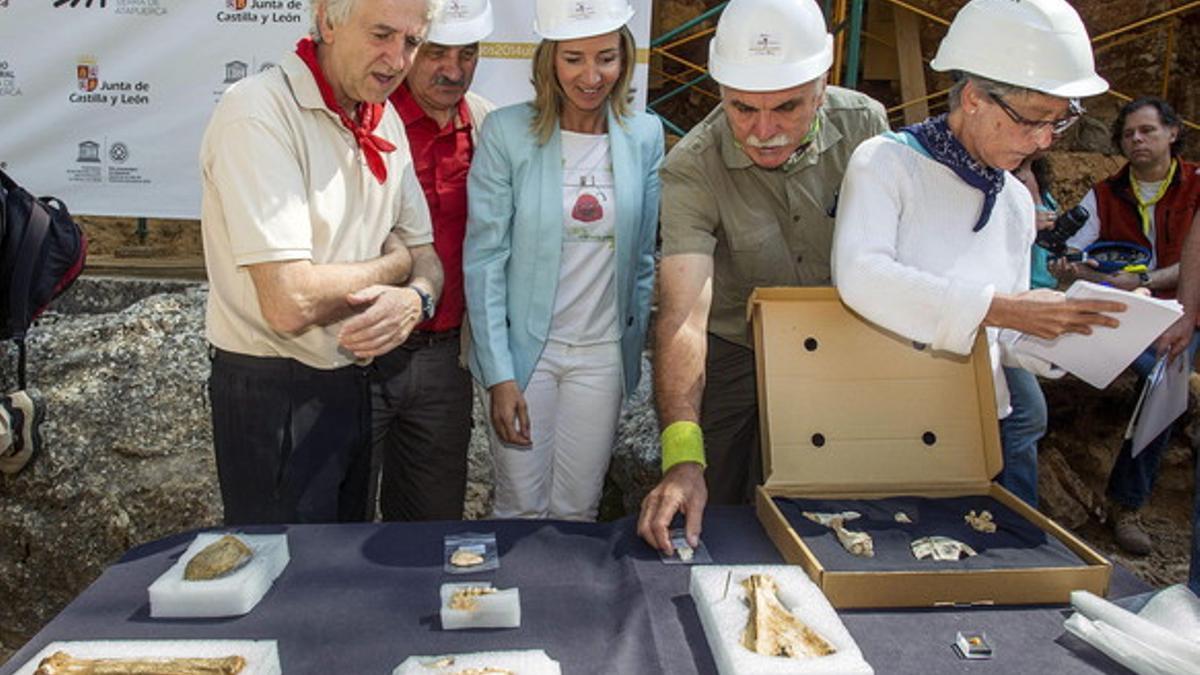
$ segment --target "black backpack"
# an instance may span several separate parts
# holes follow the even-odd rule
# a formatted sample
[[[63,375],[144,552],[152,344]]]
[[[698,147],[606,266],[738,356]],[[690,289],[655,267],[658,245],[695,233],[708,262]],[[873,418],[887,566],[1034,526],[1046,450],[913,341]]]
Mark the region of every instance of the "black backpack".
[[[82,271],[86,257],[86,239],[80,226],[74,221],[61,201],[51,197],[36,198],[18,185],[4,172],[0,170],[0,339],[12,339],[17,343],[19,356],[18,375],[19,389],[26,389],[26,333],[33,322],[54,298],[66,290]]]

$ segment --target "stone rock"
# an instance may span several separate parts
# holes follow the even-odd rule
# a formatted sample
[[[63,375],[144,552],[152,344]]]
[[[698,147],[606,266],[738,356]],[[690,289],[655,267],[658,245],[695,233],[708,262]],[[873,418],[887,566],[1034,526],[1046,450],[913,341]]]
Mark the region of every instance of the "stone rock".
[[[608,475],[611,486],[623,507],[623,513],[633,514],[639,511],[641,500],[657,483],[661,475],[661,453],[658,418],[654,408],[652,386],[652,366],[648,359],[643,358],[642,377],[637,390],[623,408],[619,422],[613,457]]]
[[[18,647],[129,547],[179,531],[218,523],[221,511],[216,489],[207,398],[204,389],[207,367],[203,329],[204,291],[193,284],[121,306],[130,297],[98,283],[98,299],[83,299],[94,284],[84,279],[65,297],[63,305],[94,308],[104,313],[67,315],[51,310],[29,336],[29,383],[47,404],[43,449],[19,475],[0,478],[0,598],[0,643]],[[7,391],[15,385],[15,354],[4,353],[0,378]]]

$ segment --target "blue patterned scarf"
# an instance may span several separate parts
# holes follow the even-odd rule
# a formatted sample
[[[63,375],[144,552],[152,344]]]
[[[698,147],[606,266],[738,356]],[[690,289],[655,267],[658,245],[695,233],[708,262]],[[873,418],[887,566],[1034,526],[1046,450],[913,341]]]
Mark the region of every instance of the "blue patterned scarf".
[[[949,168],[962,180],[969,185],[981,191],[984,195],[984,201],[981,213],[972,231],[978,232],[987,224],[995,204],[996,199],[1005,182],[1005,171],[988,167],[973,159],[958,139],[952,134],[947,121],[947,115],[943,115],[930,118],[920,123],[904,127],[900,131],[912,135],[929,154],[931,158]]]

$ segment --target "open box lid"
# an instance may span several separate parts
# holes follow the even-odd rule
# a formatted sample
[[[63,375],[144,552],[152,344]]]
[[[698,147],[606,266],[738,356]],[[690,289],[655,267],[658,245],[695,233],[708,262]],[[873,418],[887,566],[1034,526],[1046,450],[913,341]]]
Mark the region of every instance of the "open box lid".
[[[980,331],[970,358],[929,349],[868,322],[844,306],[834,288],[757,288],[748,306],[754,332],[761,439],[766,487],[804,494],[892,494],[985,489],[1002,467],[992,372],[984,331]]]

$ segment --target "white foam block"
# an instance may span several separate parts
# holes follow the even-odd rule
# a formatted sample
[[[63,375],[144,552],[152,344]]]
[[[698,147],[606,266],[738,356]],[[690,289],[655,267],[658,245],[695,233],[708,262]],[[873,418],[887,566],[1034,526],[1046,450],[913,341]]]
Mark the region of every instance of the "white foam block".
[[[185,658],[218,658],[240,655],[246,659],[246,666],[240,675],[282,675],[276,644],[275,640],[107,640],[103,641],[64,641],[51,643],[21,667],[14,675],[33,675],[42,660],[59,651],[68,652],[72,657],[91,659]]]
[[[852,674],[870,675],[874,672],[826,598],[800,567],[781,565],[771,566],[747,565],[743,566],[700,566],[691,568],[690,590],[718,670],[723,675],[779,675],[795,673]],[[775,578],[781,603],[790,611],[833,645],[837,652],[827,656],[804,659],[767,656],[755,653],[742,644],[742,637],[749,618],[749,609],[741,582],[752,574],[766,574]]]
[[[177,562],[148,587],[151,617],[163,618],[220,617],[244,615],[254,608],[290,561],[286,535],[235,535],[252,549],[254,556],[244,567],[225,577],[202,581],[188,581],[183,578],[185,566],[201,550],[228,533],[203,533],[198,535]]]
[[[434,675],[456,673],[473,668],[482,670],[489,667],[499,668],[526,675],[561,675],[561,667],[542,650],[515,650],[424,656],[410,656],[394,669],[392,675]],[[452,663],[439,667],[437,663],[446,659],[453,659]]]
[[[472,583],[451,583],[443,584],[440,589],[441,607],[440,613],[443,630],[450,630],[477,628],[515,628],[520,626],[520,613],[519,590],[515,588],[499,590],[491,594],[475,596],[477,608],[470,610],[452,609],[448,606],[455,590],[469,588],[492,588],[490,582],[474,582]]]

